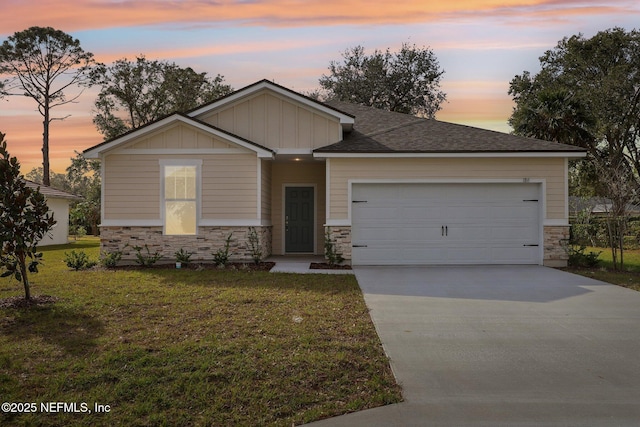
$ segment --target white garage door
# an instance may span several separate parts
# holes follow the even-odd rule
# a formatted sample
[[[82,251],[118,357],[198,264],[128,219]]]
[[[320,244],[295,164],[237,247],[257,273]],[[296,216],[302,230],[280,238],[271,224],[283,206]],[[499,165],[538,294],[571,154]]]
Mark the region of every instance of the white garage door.
[[[541,210],[541,189],[539,184],[352,184],[352,261],[354,265],[475,264],[539,264],[541,260],[540,224]]]

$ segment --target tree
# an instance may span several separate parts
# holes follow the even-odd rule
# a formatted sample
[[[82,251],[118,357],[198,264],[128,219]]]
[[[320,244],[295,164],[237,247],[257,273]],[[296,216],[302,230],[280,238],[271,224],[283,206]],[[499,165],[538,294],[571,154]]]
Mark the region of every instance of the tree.
[[[232,88],[224,83],[224,78],[220,75],[210,78],[204,73],[198,73],[190,68],[181,68],[174,63],[147,59],[140,55],[135,62],[124,59],[116,61],[113,65],[102,70],[98,81],[103,87],[95,102],[94,124],[106,139],[112,139],[127,131],[151,122],[161,117],[177,111],[184,112],[232,92]]]
[[[70,210],[70,218],[73,227],[83,227],[92,234],[97,235],[99,234],[98,224],[100,220],[101,210],[101,185],[100,160],[88,160],[80,153],[76,153],[76,157],[71,159],[71,165],[66,169],[67,173],[66,177],[72,193],[83,196],[83,200],[75,203]]]
[[[402,113],[412,114],[429,118],[434,118],[437,111],[441,110],[441,105],[446,99],[446,94],[440,90],[440,80],[444,72],[440,68],[434,53],[428,48],[421,48],[404,43],[398,53],[393,53],[388,49],[384,52],[376,50],[370,55],[366,55],[363,46],[356,46],[343,52],[343,62],[331,61],[329,68],[330,74],[322,76],[319,80],[320,86],[327,93],[325,99],[335,99]]]
[[[48,208],[44,197],[39,190],[28,187],[20,175],[20,165],[16,158],[9,155],[3,133],[0,134],[0,262],[5,270],[0,277],[13,276],[24,285],[25,299],[31,300],[28,272],[36,274],[43,255],[37,252],[37,245],[56,223]]]
[[[49,130],[52,120],[62,120],[67,117],[53,118],[50,112],[52,108],[73,102],[79,97],[82,91],[68,98],[64,92],[72,86],[90,86],[92,82],[92,71],[96,65],[92,53],[86,52],[82,49],[78,40],[63,32],[49,27],[32,27],[26,30],[14,33],[0,47],[0,75],[5,74],[12,76],[4,84],[6,93],[13,95],[23,95],[34,99],[43,118],[43,184],[49,185]]]
[[[73,192],[65,174],[60,173],[50,170],[50,186],[57,189],[68,192]],[[41,167],[34,168],[24,176],[25,178],[31,181],[41,184],[43,183],[43,168]]]
[[[615,266],[619,267],[616,259],[616,248],[620,254],[619,266],[623,267],[623,250],[622,245],[627,204],[635,198],[640,182],[640,32],[634,30],[627,32],[619,27],[610,30],[602,31],[589,39],[580,34],[565,38],[540,58],[541,71],[533,76],[527,71],[511,80],[509,92],[516,104],[509,122],[517,134],[541,138],[579,146],[586,148],[592,167],[581,168],[581,171],[598,180],[592,184],[598,193],[612,200],[610,237]]]

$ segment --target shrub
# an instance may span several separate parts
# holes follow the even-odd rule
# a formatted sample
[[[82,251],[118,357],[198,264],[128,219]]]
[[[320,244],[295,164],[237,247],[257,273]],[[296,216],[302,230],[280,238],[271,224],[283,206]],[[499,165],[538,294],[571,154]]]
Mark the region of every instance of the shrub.
[[[149,267],[156,263],[156,262],[162,258],[162,255],[157,251],[153,254],[151,254],[150,249],[146,243],[143,248],[146,250],[146,254],[143,254],[142,251],[143,247],[137,246],[132,247],[136,253],[136,258],[135,262],[144,267]]]
[[[331,237],[330,228],[327,228],[325,235],[324,250],[325,257],[331,266],[336,265],[342,263],[344,259],[341,253],[337,251],[335,241]]]
[[[578,267],[594,267],[598,265],[600,261],[598,258],[602,252],[601,251],[597,252],[598,253],[591,251],[585,254],[586,246],[582,245],[567,245],[567,251],[569,256],[568,263],[569,266]]]
[[[214,258],[214,262],[217,266],[222,267],[226,266],[228,264],[230,255],[230,245],[232,238],[232,234],[231,232],[225,240],[225,244],[223,248],[218,249],[218,251],[212,254]]]
[[[248,239],[251,255],[253,260],[255,264],[259,264],[262,259],[262,253],[260,245],[259,237],[255,228],[250,226],[249,230]]]
[[[78,252],[73,250],[69,253],[65,252],[65,262],[67,267],[71,268],[76,271],[88,269],[96,265],[98,261],[90,260],[86,253],[82,251]]]
[[[174,254],[177,262],[181,263],[181,264],[186,266],[190,264],[190,259],[193,254],[192,252],[186,251],[182,248],[180,250],[175,252]]]
[[[122,251],[115,251],[113,252],[102,252],[101,257],[101,263],[104,267],[108,268],[112,268],[117,266],[118,262],[122,259]]]
[[[71,225],[69,229],[69,234],[73,236],[75,240],[79,239],[85,236],[86,236],[87,232],[85,228],[83,226],[79,225]]]

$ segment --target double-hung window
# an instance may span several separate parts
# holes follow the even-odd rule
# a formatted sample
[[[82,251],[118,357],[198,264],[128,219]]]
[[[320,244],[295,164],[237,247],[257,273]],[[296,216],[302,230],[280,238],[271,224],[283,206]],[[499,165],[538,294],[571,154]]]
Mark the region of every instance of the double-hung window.
[[[163,196],[162,204],[164,223],[164,233],[168,235],[195,235],[197,230],[199,203],[199,172],[201,161],[161,161],[162,175],[162,187]]]

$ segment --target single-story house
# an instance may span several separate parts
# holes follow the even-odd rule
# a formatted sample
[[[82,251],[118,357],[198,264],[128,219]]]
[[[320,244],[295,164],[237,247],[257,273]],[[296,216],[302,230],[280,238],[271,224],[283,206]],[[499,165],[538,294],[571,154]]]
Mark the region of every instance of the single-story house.
[[[569,196],[569,200],[570,218],[575,218],[580,213],[588,212],[590,214],[599,217],[606,216],[613,210],[613,204],[612,200],[604,197],[590,197],[586,198],[573,196]],[[626,206],[626,213],[630,216],[640,216],[640,205],[629,203]]]
[[[247,235],[253,228],[259,236],[263,255],[323,254],[326,234],[347,260],[354,264],[525,264],[566,265],[566,254],[560,242],[568,237],[568,160],[586,156],[581,148],[340,102],[321,103],[265,79],[184,114],[176,113],[85,150],[85,157],[102,160],[102,249],[127,252],[126,245],[146,245],[170,258],[180,247],[193,252],[196,259],[210,259],[231,232],[235,257],[249,258]]]
[[[70,193],[28,180],[23,179],[27,186],[34,189],[39,188],[41,193],[45,196],[47,205],[51,213],[53,213],[56,223],[51,231],[43,239],[38,245],[41,246],[64,244],[68,243],[69,229],[69,207],[72,202],[83,199],[81,197]]]

